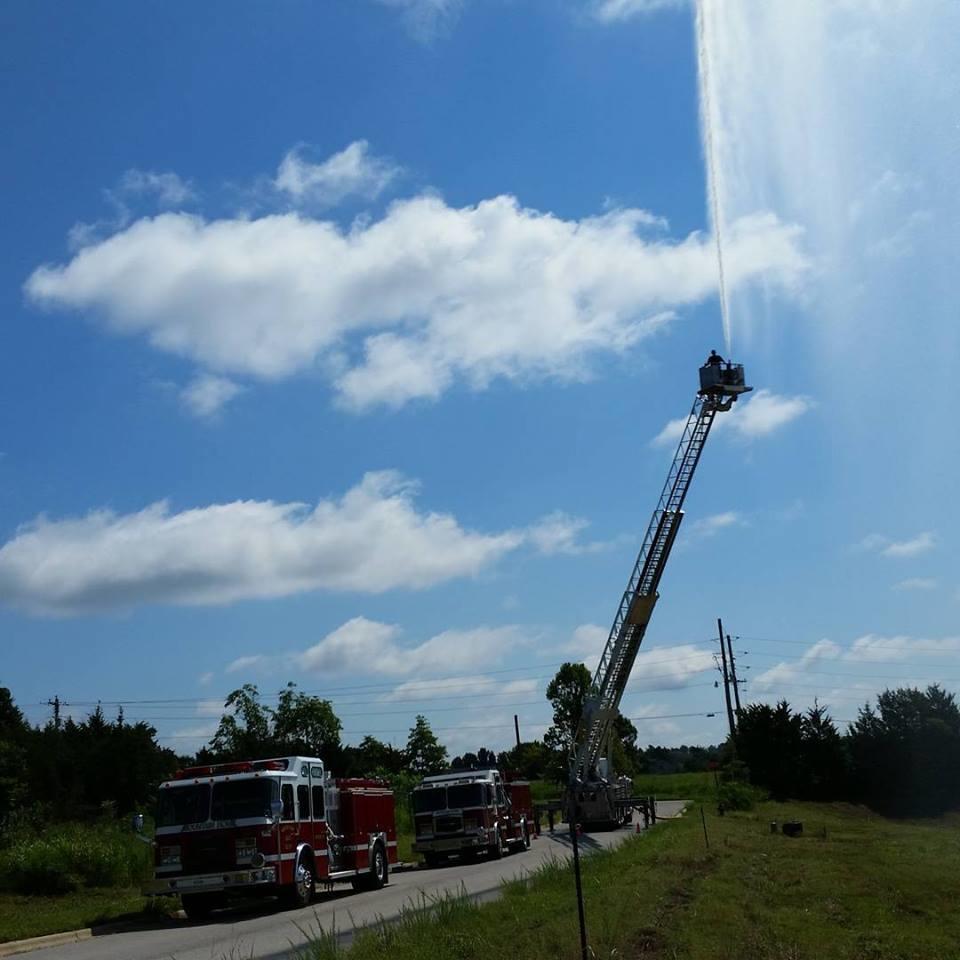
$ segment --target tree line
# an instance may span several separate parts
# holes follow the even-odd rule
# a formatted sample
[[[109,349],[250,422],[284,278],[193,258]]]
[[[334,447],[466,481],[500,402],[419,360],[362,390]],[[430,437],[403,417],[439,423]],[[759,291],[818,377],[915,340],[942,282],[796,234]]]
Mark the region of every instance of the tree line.
[[[533,780],[565,781],[591,676],[581,663],[564,663],[546,688],[554,720],[541,740],[526,741],[499,753],[482,746],[451,758],[423,716],[417,716],[404,744],[398,747],[369,735],[353,746],[342,742],[342,725],[329,700],[305,694],[289,682],[272,706],[265,704],[256,685],[247,684],[229,694],[215,734],[194,756],[180,755],[158,743],[155,728],[145,722],[127,723],[122,710],[110,721],[99,706],[84,719],[29,725],[7,689],[0,687],[0,827],[18,819],[83,819],[150,808],[158,783],[171,777],[178,767],[260,757],[300,754],[319,756],[334,775],[384,777],[404,794],[419,777],[449,769],[499,768]],[[865,704],[844,733],[819,703],[803,713],[786,703],[748,705],[738,713],[736,736],[720,746],[640,747],[635,724],[619,716],[606,749],[619,774],[695,772],[721,761],[728,777],[747,780],[777,799],[850,800],[892,815],[935,814],[960,806],[960,712],[954,695],[935,685],[923,691],[907,688],[880,693],[876,705]]]

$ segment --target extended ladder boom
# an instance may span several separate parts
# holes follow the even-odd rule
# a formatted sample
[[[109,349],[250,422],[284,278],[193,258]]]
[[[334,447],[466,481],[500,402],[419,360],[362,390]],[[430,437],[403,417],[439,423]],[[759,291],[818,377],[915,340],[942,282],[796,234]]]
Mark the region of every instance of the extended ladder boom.
[[[700,369],[701,386],[688,417],[666,481],[655,509],[585,701],[575,755],[572,760],[571,779],[574,783],[591,779],[610,728],[618,713],[618,708],[658,596],[658,586],[683,516],[682,507],[716,414],[728,410],[738,395],[751,389],[745,386],[742,365],[712,363]]]

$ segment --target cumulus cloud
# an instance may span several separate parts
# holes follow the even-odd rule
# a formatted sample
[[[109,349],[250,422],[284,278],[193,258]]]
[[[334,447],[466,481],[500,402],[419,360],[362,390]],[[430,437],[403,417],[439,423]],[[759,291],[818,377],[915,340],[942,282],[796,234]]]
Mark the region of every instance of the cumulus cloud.
[[[450,630],[444,631],[418,644],[406,645],[399,642],[402,632],[398,626],[356,617],[340,626],[297,657],[299,664],[306,671],[327,673],[356,671],[394,675],[442,673],[479,667],[499,660],[506,652],[526,643],[526,639],[517,626],[481,627],[469,630]]]
[[[689,528],[691,535],[701,538],[710,538],[726,528],[744,523],[738,512],[732,511],[727,511],[696,520]]]
[[[411,33],[420,40],[426,41],[432,38],[443,24],[451,21],[461,8],[464,0],[377,0],[380,4],[400,10]]]
[[[379,196],[400,172],[400,168],[386,160],[372,156],[366,139],[353,142],[343,150],[320,162],[311,162],[306,155],[306,147],[300,146],[288,152],[279,166],[274,183],[275,188],[298,203],[327,207],[335,206],[351,196],[372,200]]]
[[[895,541],[884,535],[877,533],[870,534],[857,544],[861,550],[877,553],[882,556],[890,558],[911,558],[930,551],[937,545],[936,535],[931,531],[924,531],[911,538],[901,541]]]
[[[237,658],[225,667],[225,672],[229,674],[246,671],[263,663],[265,659],[262,655],[248,655]]]
[[[695,675],[715,668],[714,655],[710,649],[691,644],[683,644],[664,649],[655,648],[641,649],[636,658],[627,689],[630,693],[658,689],[671,689],[686,686]],[[570,640],[562,649],[579,657],[591,671],[595,670],[609,635],[609,629],[593,624],[584,624],[576,627]]]
[[[729,433],[739,439],[747,441],[771,435],[795,420],[813,408],[814,403],[810,398],[801,395],[790,397],[776,394],[767,389],[760,389],[737,402],[728,412],[718,415],[711,431]],[[652,442],[656,446],[672,446],[679,442],[686,424],[686,418],[679,418],[668,422]]]
[[[930,638],[917,638],[905,635],[887,636],[868,634],[855,640],[850,649],[844,656],[846,660],[862,662],[890,662],[901,661],[915,657],[953,655],[960,653],[960,637]]]
[[[642,210],[618,210],[576,221],[521,207],[514,197],[501,196],[458,209],[435,196],[424,195],[394,203],[378,221],[358,221],[348,228],[295,213],[212,221],[179,212],[139,220],[104,240],[84,246],[67,264],[39,266],[26,281],[25,294],[34,305],[75,309],[96,317],[113,333],[143,336],[157,349],[182,356],[219,375],[275,379],[317,368],[329,378],[341,405],[354,411],[435,399],[457,383],[482,391],[493,381],[584,380],[598,358],[625,353],[668,323],[676,308],[712,297],[716,288],[716,261],[709,239],[697,233],[677,242],[643,235],[651,216]],[[798,230],[769,215],[750,215],[728,231],[727,265],[731,280],[792,286],[806,269]],[[771,429],[801,400],[778,412],[773,395],[757,396],[744,431]]]
[[[595,0],[593,7],[593,15],[600,21],[606,23],[615,23],[669,8],[682,8],[690,5],[690,0]]]
[[[586,519],[572,516],[561,511],[556,511],[544,517],[536,524],[528,528],[527,534],[531,542],[538,551],[546,555],[560,554],[573,555],[596,552],[605,548],[608,544],[597,542],[583,543],[578,537],[590,524]]]
[[[797,662],[782,662],[769,669],[754,676],[751,682],[751,691],[757,693],[776,692],[778,688],[790,684],[810,670],[813,665],[822,660],[836,660],[841,656],[842,650],[839,645],[828,639],[821,639],[811,646]]]
[[[901,580],[894,585],[894,589],[902,591],[928,591],[936,589],[938,585],[938,580],[934,578],[914,577]]]
[[[541,685],[541,681],[531,678],[508,680],[502,680],[487,676],[482,677],[475,674],[458,677],[445,677],[440,679],[406,681],[400,684],[389,693],[380,698],[383,702],[399,702],[412,701],[422,698],[436,699],[463,696],[504,696],[533,695]]]
[[[249,598],[277,597],[319,589],[376,593],[398,588],[423,589],[456,577],[473,576],[528,539],[522,530],[486,534],[464,529],[452,515],[417,510],[414,500],[415,486],[392,471],[369,473],[339,499],[321,500],[316,506],[268,501],[236,501],[173,513],[163,501],[134,513],[119,515],[105,509],[79,518],[52,520],[42,516],[19,529],[0,549],[0,602],[45,614],[64,615],[130,607],[144,603],[221,604]]]
[[[173,172],[160,172],[131,169],[126,171],[120,179],[118,190],[122,193],[130,195],[145,194],[154,196],[160,206],[170,208],[182,205],[196,198],[193,186]]]
[[[200,374],[181,391],[180,398],[185,409],[194,416],[204,420],[214,418],[231,399],[241,392],[242,388],[228,378],[212,374]]]

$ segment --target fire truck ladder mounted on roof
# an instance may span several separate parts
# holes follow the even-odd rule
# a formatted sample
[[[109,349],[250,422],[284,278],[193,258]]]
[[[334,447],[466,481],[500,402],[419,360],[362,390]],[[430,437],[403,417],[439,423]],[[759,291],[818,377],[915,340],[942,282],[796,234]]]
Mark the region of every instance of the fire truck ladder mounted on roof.
[[[601,756],[658,596],[658,586],[683,516],[682,507],[716,414],[729,410],[740,394],[752,390],[745,383],[742,365],[713,360],[700,368],[700,387],[683,430],[679,444],[595,673],[584,706],[574,754],[571,760],[569,797],[578,822],[616,824],[621,813],[616,802],[628,796],[631,788],[608,782],[600,772]]]

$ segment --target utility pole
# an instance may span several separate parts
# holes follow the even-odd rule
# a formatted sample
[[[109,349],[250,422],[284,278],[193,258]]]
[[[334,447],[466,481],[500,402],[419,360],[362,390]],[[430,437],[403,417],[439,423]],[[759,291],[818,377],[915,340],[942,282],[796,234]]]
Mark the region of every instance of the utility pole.
[[[52,706],[54,711],[54,725],[56,730],[60,731],[60,714],[61,702],[58,695],[56,695],[52,700],[48,700],[48,705]]]
[[[721,618],[718,618],[717,622],[718,626],[725,699],[731,742],[735,748],[736,733],[734,716],[730,692],[730,685],[727,662],[726,652],[724,642],[724,635]]]
[[[735,659],[732,646],[731,636],[727,633],[726,640],[730,666],[730,671],[736,708],[736,716],[739,723],[741,711],[741,706],[739,694],[739,682],[736,672]]]
[[[519,727],[518,715],[514,714],[514,718],[516,745],[518,747],[520,747],[521,743]]]

